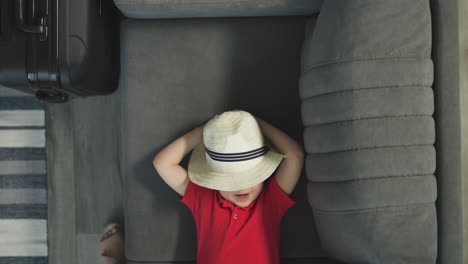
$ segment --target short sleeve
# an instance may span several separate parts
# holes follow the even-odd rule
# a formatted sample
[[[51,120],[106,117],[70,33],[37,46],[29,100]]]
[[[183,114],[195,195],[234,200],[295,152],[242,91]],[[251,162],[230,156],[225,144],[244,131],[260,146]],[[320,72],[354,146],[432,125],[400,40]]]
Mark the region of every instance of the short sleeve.
[[[278,217],[282,217],[290,207],[294,205],[297,201],[297,197],[295,191],[294,191],[289,195],[280,187],[275,177],[273,175],[268,182],[266,193],[266,197],[265,198],[269,200],[272,208],[273,213],[275,213]]]
[[[207,189],[194,183],[190,180],[189,181],[185,191],[184,195],[179,197],[179,201],[186,205],[193,213],[197,212],[199,207],[200,202],[204,199],[204,196],[206,196]]]

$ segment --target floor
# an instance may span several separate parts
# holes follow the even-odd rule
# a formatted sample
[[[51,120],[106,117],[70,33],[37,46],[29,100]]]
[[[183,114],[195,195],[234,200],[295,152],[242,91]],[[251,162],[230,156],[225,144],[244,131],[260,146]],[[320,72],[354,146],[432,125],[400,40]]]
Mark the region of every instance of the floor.
[[[47,104],[45,108],[47,163],[48,170],[49,240],[49,263],[65,263],[69,264],[84,263],[100,263],[99,252],[99,237],[104,226],[112,220],[123,221],[122,196],[121,180],[118,165],[117,135],[118,130],[117,117],[119,91],[109,95],[74,99],[62,104]],[[105,167],[100,165],[98,161],[107,163]]]

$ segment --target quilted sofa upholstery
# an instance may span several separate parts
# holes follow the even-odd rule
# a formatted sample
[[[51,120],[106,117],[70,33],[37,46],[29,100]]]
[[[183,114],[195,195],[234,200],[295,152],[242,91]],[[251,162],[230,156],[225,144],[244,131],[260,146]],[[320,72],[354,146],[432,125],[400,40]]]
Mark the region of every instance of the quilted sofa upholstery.
[[[309,201],[313,208],[317,228],[322,245],[330,254],[341,260],[353,263],[433,263],[437,255],[437,221],[435,203],[437,195],[437,184],[434,174],[436,166],[434,107],[433,78],[433,62],[431,58],[431,25],[429,1],[325,1],[312,33],[306,33],[310,38],[304,44],[299,92],[302,101],[301,109],[304,132],[304,146],[308,153],[306,164],[306,175],[310,181],[308,185]]]

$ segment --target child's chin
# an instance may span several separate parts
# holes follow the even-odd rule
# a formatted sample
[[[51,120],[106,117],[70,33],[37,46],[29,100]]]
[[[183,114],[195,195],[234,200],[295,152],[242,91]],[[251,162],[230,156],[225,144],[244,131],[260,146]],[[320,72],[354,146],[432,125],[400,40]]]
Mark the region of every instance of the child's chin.
[[[237,201],[236,204],[238,206],[247,206],[251,203],[251,199],[247,199],[249,200],[241,201]]]

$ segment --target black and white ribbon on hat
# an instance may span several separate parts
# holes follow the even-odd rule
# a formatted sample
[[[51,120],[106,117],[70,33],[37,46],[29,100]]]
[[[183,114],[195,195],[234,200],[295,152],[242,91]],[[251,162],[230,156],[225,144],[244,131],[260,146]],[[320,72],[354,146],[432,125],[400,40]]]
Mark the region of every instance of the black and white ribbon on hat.
[[[206,153],[214,160],[226,162],[232,162],[248,160],[256,158],[265,155],[270,149],[269,147],[265,145],[265,146],[249,151],[245,152],[229,153],[221,153],[212,151],[205,147]]]

